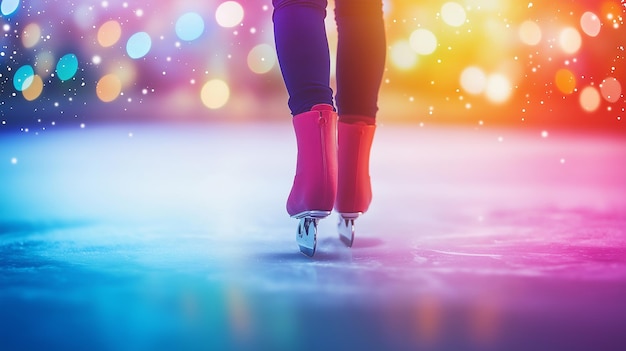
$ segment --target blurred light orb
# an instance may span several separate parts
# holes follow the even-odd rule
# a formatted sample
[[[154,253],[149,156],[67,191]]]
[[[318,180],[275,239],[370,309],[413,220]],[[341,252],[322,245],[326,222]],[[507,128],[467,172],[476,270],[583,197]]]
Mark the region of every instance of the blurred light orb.
[[[437,39],[435,35],[429,30],[425,29],[417,29],[411,33],[409,41],[411,48],[416,52],[421,55],[429,55],[433,53],[436,49],[437,45]]]
[[[78,27],[84,30],[90,30],[96,27],[93,27],[96,21],[96,14],[91,4],[84,3],[76,5],[73,5],[72,12],[74,21]]]
[[[217,22],[220,26],[228,28],[237,26],[242,22],[244,15],[244,9],[238,2],[234,1],[226,1],[219,5],[216,10],[215,17]]]
[[[121,92],[121,82],[117,75],[113,74],[107,74],[101,78],[98,82],[96,86],[96,94],[101,101],[105,102],[109,102],[113,101],[118,97]]]
[[[555,78],[555,82],[557,87],[562,93],[567,94],[572,94],[576,87],[576,79],[574,75],[570,70],[566,69],[561,69],[556,72]]]
[[[13,78],[13,83],[16,90],[21,91],[25,90],[32,84],[34,77],[34,71],[31,65],[24,65],[17,70]]]
[[[580,23],[582,29],[585,34],[591,37],[596,37],[599,33],[601,29],[601,23],[599,17],[595,13],[591,12],[586,12],[581,16]]]
[[[33,78],[32,82],[29,87],[23,90],[22,93],[25,99],[29,101],[32,101],[37,99],[41,94],[43,90],[43,82],[42,78],[38,75],[34,75]]]
[[[114,74],[120,81],[123,87],[127,87],[136,82],[137,76],[138,74],[135,61],[129,58],[122,57],[117,60],[113,61],[109,61],[104,70],[110,74]]]
[[[36,62],[35,69],[38,75],[43,77],[48,76],[50,72],[53,68],[53,64],[55,59],[51,52],[47,51],[42,51],[36,55],[35,62]]]
[[[487,77],[485,73],[479,68],[474,66],[470,66],[463,70],[460,77],[460,83],[462,88],[467,92],[471,94],[477,95],[483,93],[487,86]]]
[[[227,103],[230,96],[230,91],[228,85],[222,80],[218,79],[214,79],[209,81],[204,84],[201,90],[201,99],[203,103],[207,108],[212,109],[218,109],[222,107]]]
[[[609,78],[604,79],[600,85],[600,91],[603,98],[607,101],[613,103],[617,102],[621,98],[622,90],[620,82],[616,78],[612,77],[607,77]]]
[[[112,46],[117,43],[120,38],[122,33],[121,26],[116,20],[111,20],[102,24],[99,29],[97,35],[97,39],[99,44],[103,47],[108,47]]]
[[[519,28],[518,34],[520,39],[524,44],[533,46],[538,44],[541,40],[542,36],[542,32],[540,26],[536,22],[529,20],[522,22]]]
[[[198,39],[203,33],[205,28],[205,24],[203,18],[198,14],[194,12],[188,12],[179,17],[175,25],[175,30],[177,35],[181,40],[188,41],[192,41]]]
[[[151,50],[152,42],[150,36],[145,32],[139,32],[132,35],[127,41],[126,50],[130,58],[134,59],[138,59],[143,57]]]
[[[458,27],[464,24],[466,20],[466,13],[463,7],[459,4],[455,2],[448,2],[443,4],[441,8],[441,15],[444,22],[449,25],[454,27]]]
[[[102,63],[102,58],[98,55],[94,55],[92,58],[92,63],[96,65],[98,65]]]
[[[565,53],[569,54],[573,54],[577,52],[580,48],[582,43],[582,39],[580,33],[575,28],[571,27],[567,27],[562,30],[559,36],[559,44],[561,48]]]
[[[487,78],[486,85],[486,90],[485,92],[488,99],[489,100],[494,103],[502,103],[506,101],[510,96],[512,92],[512,86],[508,78],[501,74],[492,74]]]
[[[66,81],[72,78],[76,73],[78,69],[78,60],[75,54],[67,54],[60,58],[56,66],[56,70],[58,78],[62,81]]]
[[[275,49],[271,46],[267,44],[261,44],[254,47],[249,53],[247,57],[247,62],[248,66],[252,72],[259,74],[263,74],[269,72],[274,66],[276,62]]]
[[[407,70],[415,66],[417,62],[417,53],[413,50],[408,42],[404,40],[400,40],[391,46],[390,53],[390,57],[393,64],[398,68],[403,70]]]
[[[0,10],[3,16],[8,16],[12,14],[18,9],[19,5],[19,0],[2,0],[2,4],[0,6]]]
[[[36,23],[29,23],[24,29],[22,35],[22,43],[25,48],[31,48],[35,46],[39,42],[41,35],[41,30],[40,26]]]
[[[601,100],[600,94],[595,87],[591,86],[586,86],[581,92],[579,98],[579,102],[582,108],[587,112],[594,112],[599,108]]]

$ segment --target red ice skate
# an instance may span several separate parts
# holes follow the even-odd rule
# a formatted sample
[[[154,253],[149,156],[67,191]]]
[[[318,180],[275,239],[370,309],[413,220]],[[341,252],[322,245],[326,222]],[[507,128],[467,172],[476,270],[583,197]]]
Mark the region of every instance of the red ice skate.
[[[302,113],[293,117],[293,123],[297,140],[297,146],[298,152],[295,179],[287,203],[287,210],[291,217],[300,219],[296,238],[302,253],[312,257],[315,252],[316,242],[317,226],[319,219],[327,217],[332,211],[336,196],[337,188],[337,115],[332,106],[325,104],[319,104],[312,107],[311,111]]]
[[[354,239],[354,222],[356,218],[367,211],[372,199],[372,193],[369,169],[370,152],[376,125],[363,122],[358,120],[367,120],[367,117],[351,116],[342,116],[338,124],[338,191],[335,204],[335,210],[340,214],[338,226],[339,238],[350,248]]]

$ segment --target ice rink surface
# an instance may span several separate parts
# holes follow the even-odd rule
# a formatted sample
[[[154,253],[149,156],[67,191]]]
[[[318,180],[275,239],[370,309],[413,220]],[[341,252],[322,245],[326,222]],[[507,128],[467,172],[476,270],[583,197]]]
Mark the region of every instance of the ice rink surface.
[[[379,125],[372,155],[374,201],[369,212],[358,220],[354,248],[344,248],[335,234],[335,215],[321,222],[316,256],[312,260],[300,254],[294,239],[297,222],[287,216],[284,206],[295,168],[295,141],[290,124],[210,125],[127,125],[0,135],[0,350],[626,350],[626,138],[604,134],[531,130],[391,125]]]

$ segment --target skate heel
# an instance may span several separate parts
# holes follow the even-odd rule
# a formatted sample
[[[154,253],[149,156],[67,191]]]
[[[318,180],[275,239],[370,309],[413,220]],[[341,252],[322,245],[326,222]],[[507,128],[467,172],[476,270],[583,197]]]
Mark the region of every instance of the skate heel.
[[[355,219],[367,211],[372,199],[372,192],[369,171],[369,164],[370,152],[376,127],[375,125],[360,123],[372,118],[361,116],[341,116],[338,125],[338,191],[334,208],[339,214],[338,232],[340,240],[348,247],[352,247],[355,235]]]
[[[361,211],[356,213],[340,213],[338,223],[338,231],[339,239],[348,247],[352,247],[354,241],[355,231],[355,227],[354,223],[357,218],[363,213]]]
[[[291,217],[300,219],[296,236],[296,241],[299,246],[300,252],[309,257],[311,257],[315,254],[317,241],[317,229],[319,220],[328,216],[332,212],[328,211],[321,211],[313,210],[311,211],[305,211]]]

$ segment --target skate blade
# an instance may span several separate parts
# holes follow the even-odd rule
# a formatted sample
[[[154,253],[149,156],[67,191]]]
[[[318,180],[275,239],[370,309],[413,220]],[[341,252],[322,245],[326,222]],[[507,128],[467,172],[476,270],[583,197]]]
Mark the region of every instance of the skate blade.
[[[348,219],[340,218],[338,225],[338,232],[340,240],[348,247],[352,247],[354,239],[354,219]]]
[[[317,241],[316,241],[318,218],[305,217],[300,219],[300,220],[296,237],[296,240],[299,246],[301,253],[309,257],[311,257],[315,254]]]

